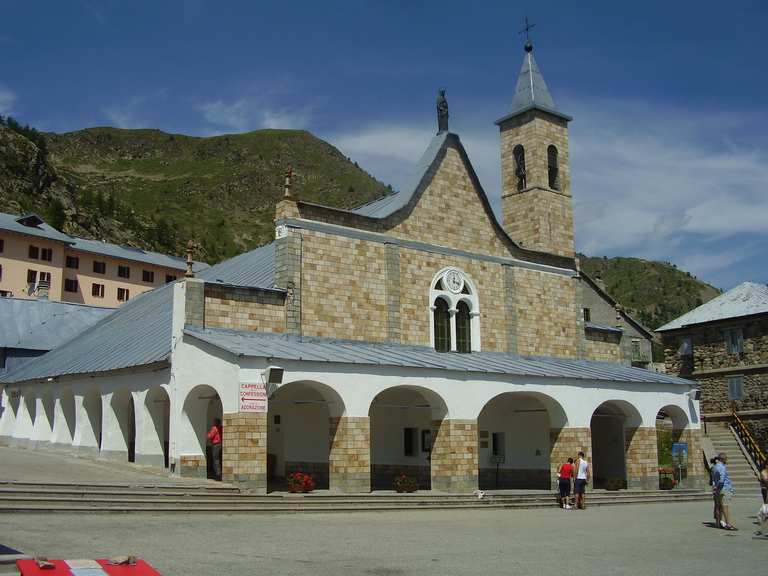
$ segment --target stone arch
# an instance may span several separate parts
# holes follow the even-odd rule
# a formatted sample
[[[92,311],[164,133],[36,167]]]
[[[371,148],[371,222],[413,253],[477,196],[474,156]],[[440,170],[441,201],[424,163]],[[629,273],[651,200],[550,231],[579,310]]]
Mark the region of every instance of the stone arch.
[[[145,399],[146,412],[150,417],[145,426],[144,432],[146,436],[144,442],[144,448],[148,454],[157,455],[162,454],[162,467],[169,468],[170,426],[170,398],[164,386],[156,386],[148,390]]]
[[[478,416],[478,480],[480,489],[497,489],[520,488],[550,489],[553,464],[552,459],[552,431],[564,428],[567,423],[566,414],[559,402],[543,393],[522,391],[511,391],[498,394],[486,402]]]
[[[185,476],[194,476],[204,478],[213,476],[211,465],[212,462],[210,448],[207,444],[207,433],[216,417],[223,420],[223,411],[221,397],[215,388],[209,385],[201,384],[191,389],[184,400],[181,423],[178,437],[174,436],[178,444],[180,473]],[[226,438],[226,428],[222,432]],[[222,453],[222,462],[224,457]]]
[[[331,465],[333,440],[338,422],[345,412],[344,402],[339,394],[328,385],[314,381],[294,381],[280,386],[268,400],[267,429],[267,490],[283,489],[288,475],[294,472],[304,472],[312,475],[318,489],[329,489],[331,484]]]
[[[667,475],[672,468],[672,473],[676,481],[684,480],[687,474],[685,468],[682,472],[682,479],[680,475],[680,470],[673,466],[672,455],[672,444],[680,442],[684,442],[688,440],[686,432],[690,425],[690,421],[684,409],[675,405],[665,405],[658,411],[655,424],[658,450],[657,459],[659,469],[665,469]],[[689,445],[689,460],[695,456]]]
[[[609,400],[600,404],[593,412],[590,423],[590,429],[592,453],[591,457],[593,484],[595,488],[603,488],[609,485],[617,483],[626,488],[629,484],[627,464],[629,447],[642,423],[642,416],[635,406],[624,400]]]
[[[392,490],[395,475],[402,473],[417,479],[421,489],[431,489],[438,463],[433,456],[436,438],[448,413],[447,405],[443,398],[434,391],[420,386],[402,385],[387,388],[379,392],[372,400],[369,407],[371,474],[371,486],[373,490]]]

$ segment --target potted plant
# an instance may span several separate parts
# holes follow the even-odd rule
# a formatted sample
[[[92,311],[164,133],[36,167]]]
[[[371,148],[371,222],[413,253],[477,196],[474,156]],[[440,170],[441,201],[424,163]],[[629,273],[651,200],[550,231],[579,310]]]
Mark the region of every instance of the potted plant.
[[[287,483],[289,492],[294,493],[305,493],[313,491],[315,488],[315,482],[311,475],[301,472],[293,472],[287,476]]]
[[[416,479],[401,472],[401,473],[395,476],[394,481],[394,487],[397,493],[409,493],[417,491],[418,487],[418,483]]]

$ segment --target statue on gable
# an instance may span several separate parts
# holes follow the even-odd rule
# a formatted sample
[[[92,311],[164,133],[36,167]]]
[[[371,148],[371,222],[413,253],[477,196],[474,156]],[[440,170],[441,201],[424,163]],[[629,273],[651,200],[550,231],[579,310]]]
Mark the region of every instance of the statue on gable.
[[[445,95],[445,90],[440,88],[438,95],[436,104],[438,125],[438,133],[444,132],[448,132],[448,104]]]

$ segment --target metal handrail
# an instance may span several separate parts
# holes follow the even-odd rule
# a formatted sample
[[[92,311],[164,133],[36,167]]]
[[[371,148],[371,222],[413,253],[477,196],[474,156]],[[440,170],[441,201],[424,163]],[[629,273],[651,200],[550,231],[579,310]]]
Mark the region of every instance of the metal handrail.
[[[732,412],[733,422],[733,428],[739,437],[760,471],[768,464],[768,457],[759,445],[746,426],[734,409]]]

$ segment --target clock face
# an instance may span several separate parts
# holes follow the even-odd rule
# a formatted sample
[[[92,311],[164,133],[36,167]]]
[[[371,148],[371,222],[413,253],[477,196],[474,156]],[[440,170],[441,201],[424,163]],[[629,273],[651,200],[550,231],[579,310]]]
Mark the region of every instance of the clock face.
[[[454,294],[459,294],[462,290],[464,286],[464,282],[462,277],[460,273],[454,270],[449,270],[446,274],[444,278],[446,287]]]

